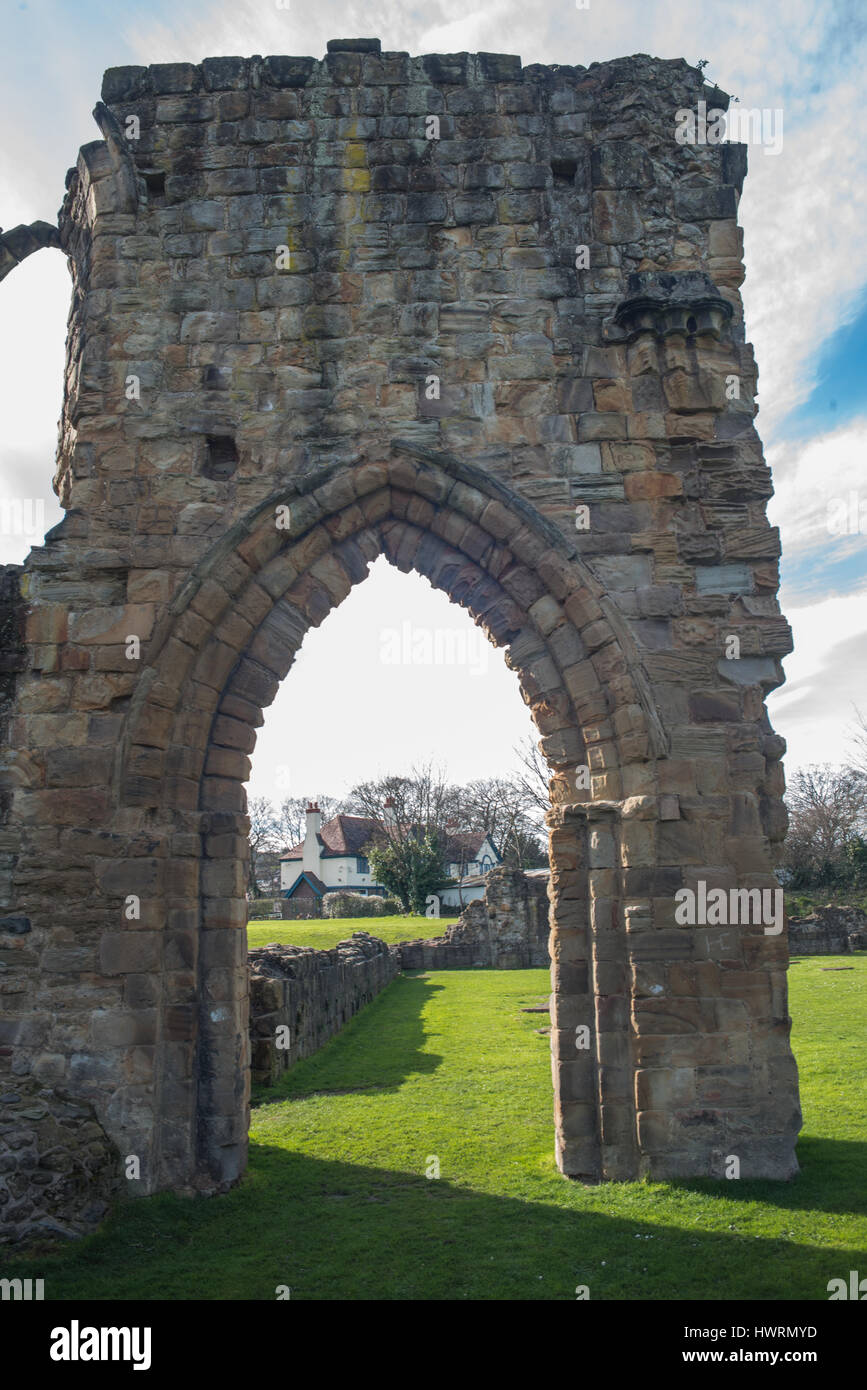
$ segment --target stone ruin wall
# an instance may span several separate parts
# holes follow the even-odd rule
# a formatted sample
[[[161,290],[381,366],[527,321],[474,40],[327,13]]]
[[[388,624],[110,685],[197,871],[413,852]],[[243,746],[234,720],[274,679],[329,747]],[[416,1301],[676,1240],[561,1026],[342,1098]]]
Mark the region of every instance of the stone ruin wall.
[[[103,138],[83,147],[69,177],[57,233],[74,281],[56,487],[67,514],[22,566],[6,567],[0,585],[3,828],[0,832],[1,1084],[35,1086],[46,1106],[89,1105],[111,1148],[142,1158],[142,1190],[216,1191],[237,1180],[246,1162],[249,1084],[245,787],[258,726],[303,639],[384,554],[466,606],[516,672],[550,770],[552,1062],[557,1162],[565,1174],[594,1177],[714,1175],[730,1151],[751,1176],[791,1176],[800,1117],[787,1007],[785,938],[674,922],[678,887],[773,888],[775,850],[784,833],[782,750],[763,706],[792,642],[777,604],[779,535],[765,520],[771,482],[753,424],[757,368],[744,334],[738,201],[746,166],[745,146],[677,146],[674,111],[728,102],[685,63],[637,56],[588,67],[523,65],[513,56],[382,54],[376,41],[334,44],[324,60],[275,56],[109,70],[95,114]],[[40,226],[3,241],[0,272],[55,237]],[[582,1023],[594,1041],[585,1056],[573,1044]],[[591,529],[576,533],[576,506],[589,507]],[[729,635],[739,636],[741,660],[725,659]]]
[[[400,951],[361,930],[331,949],[323,950],[282,945],[250,950],[250,1024],[252,1082],[271,1085],[297,1061],[316,1052],[400,972]],[[278,1028],[289,1029],[283,1037],[289,1046],[277,1044]]]
[[[867,915],[863,910],[852,907],[836,907],[830,905],[818,908],[804,918],[790,918],[788,924],[789,951],[791,956],[836,954],[850,954],[854,951],[867,949]]]
[[[250,1036],[253,1083],[271,1084],[300,1058],[313,1054],[401,971],[482,967],[508,969],[548,966],[548,884],[540,879],[529,879],[521,872],[498,867],[488,874],[485,898],[471,903],[441,938],[422,939],[390,946],[367,931],[359,931],[329,951],[275,944],[250,950]],[[278,1027],[289,1028],[288,1047],[276,1045]]]
[[[399,946],[402,969],[430,969],[483,967],[505,969],[545,967],[549,965],[549,905],[547,880],[529,878],[522,872],[500,866],[490,871],[487,877],[484,898],[469,903],[457,920],[449,925],[442,936],[403,943]]]

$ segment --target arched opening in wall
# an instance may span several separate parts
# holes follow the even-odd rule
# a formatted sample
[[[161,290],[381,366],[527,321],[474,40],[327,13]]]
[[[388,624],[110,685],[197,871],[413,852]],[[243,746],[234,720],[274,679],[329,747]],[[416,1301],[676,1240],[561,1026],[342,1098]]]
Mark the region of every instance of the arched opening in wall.
[[[468,844],[462,850],[467,875],[500,862],[534,870],[544,866],[544,815],[548,808],[548,772],[535,746],[538,740],[516,679],[482,629],[460,608],[418,575],[401,575],[383,556],[372,564],[369,576],[320,626],[308,633],[258,733],[248,790],[248,804],[256,822],[251,858],[250,897],[272,898],[289,886],[273,850],[303,838],[305,805],[316,799],[324,815],[339,812],[361,814],[379,785],[386,801],[388,779],[408,778],[413,768],[428,768],[428,800],[439,787],[445,792],[432,803],[432,823],[460,834],[490,832],[490,841],[479,840],[478,854],[467,858]],[[370,890],[369,872],[336,863],[328,885]],[[459,906],[457,890],[446,894],[447,906]]]
[[[548,1049],[548,848],[549,772],[517,678],[481,626],[419,573],[403,574],[382,554],[348,596],[306,635],[257,735],[247,789],[250,842],[247,937],[251,953],[250,1035],[252,1083],[270,1084],[323,1045],[396,976],[434,969],[440,992],[454,984],[448,971],[519,970],[534,1024],[533,1047]],[[344,944],[358,933],[366,933],[365,956]],[[416,1012],[417,989],[402,994],[404,1009]],[[542,1086],[537,1100],[548,1118],[550,1086]],[[311,948],[302,974],[293,948]]]
[[[208,551],[179,591],[149,645],[146,668],[137,682],[115,771],[117,799],[134,837],[129,853],[152,855],[155,834],[168,846],[161,899],[151,899],[161,1039],[155,1062],[155,1140],[142,1135],[132,1109],[120,1142],[151,1145],[154,1187],[232,1182],[246,1164],[250,1069],[247,933],[249,865],[246,785],[257,734],[307,635],[343,603],[382,555],[403,573],[416,572],[474,617],[517,675],[550,773],[551,1045],[557,1160],[563,1171],[576,1176],[622,1175],[635,1170],[635,1129],[627,1017],[623,1000],[629,973],[622,924],[621,836],[616,797],[649,786],[657,733],[636,657],[613,607],[569,540],[502,484],[444,454],[418,463],[405,457],[410,446],[397,444],[387,462],[325,469],[283,487],[228,529],[218,528]],[[637,924],[651,911],[642,879],[629,899],[629,911]],[[612,1093],[604,1114],[610,1139],[602,1132],[598,1081],[603,1072]],[[641,815],[650,805],[642,794],[629,805]]]
[[[64,515],[52,487],[64,377],[64,348],[70,301],[70,279],[67,260],[61,251],[47,247],[15,266],[0,286],[4,330],[0,338],[0,418],[4,422],[0,452],[0,564],[22,563],[32,547],[41,545],[45,535]]]

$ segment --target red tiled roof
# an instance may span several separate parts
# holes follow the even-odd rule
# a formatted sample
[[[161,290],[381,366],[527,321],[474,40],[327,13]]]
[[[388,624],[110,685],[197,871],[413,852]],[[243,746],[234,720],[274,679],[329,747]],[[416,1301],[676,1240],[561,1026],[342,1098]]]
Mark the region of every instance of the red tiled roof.
[[[318,836],[322,857],[342,857],[362,854],[377,830],[381,828],[382,822],[374,818],[340,814],[322,825]],[[476,858],[487,836],[487,832],[465,832],[447,835],[445,842],[445,855],[448,862],[460,862],[461,858],[469,862]],[[282,861],[300,860],[303,856],[303,839],[280,857]]]
[[[450,861],[459,862],[462,856],[470,863],[476,858],[489,832],[483,831],[481,832],[465,832],[449,835],[446,840],[446,849],[447,857]]]
[[[318,836],[322,857],[337,857],[357,855],[362,852],[381,823],[373,818],[339,814],[322,825]],[[282,861],[300,859],[303,855],[303,840],[281,856]]]

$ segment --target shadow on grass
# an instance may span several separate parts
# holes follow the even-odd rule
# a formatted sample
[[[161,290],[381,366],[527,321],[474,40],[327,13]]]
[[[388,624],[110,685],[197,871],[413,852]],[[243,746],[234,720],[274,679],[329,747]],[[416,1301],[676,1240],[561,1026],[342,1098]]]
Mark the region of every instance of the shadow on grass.
[[[827,1281],[867,1270],[867,1253],[837,1213],[860,1212],[867,1183],[867,1144],[807,1136],[798,1147],[802,1173],[790,1184],[746,1181],[611,1184],[591,1189],[568,1182],[531,1156],[518,1175],[497,1148],[496,1131],[480,1135],[490,1172],[501,1174],[506,1193],[481,1192],[449,1179],[429,1180],[423,1175],[424,1147],[419,1148],[419,1171],[388,1166],[388,1135],[370,1161],[350,1162],[352,1135],[344,1124],[331,1127],[323,1159],[263,1140],[251,1142],[249,1171],[235,1190],[214,1199],[185,1200],[170,1194],[124,1202],[98,1234],[73,1247],[24,1259],[0,1257],[0,1277],[44,1278],[46,1300],[274,1300],[278,1285],[289,1285],[293,1300],[574,1300],[578,1285],[587,1285],[592,1300],[827,1300]],[[279,1086],[265,1093],[267,1100],[286,1100],[323,1091],[370,1090],[370,1106],[356,1107],[353,1124],[365,1123],[376,1091],[396,1091],[409,1077],[435,1072],[443,1059],[422,1049],[432,1033],[425,1025],[425,1007],[443,984],[422,974],[397,979],[316,1055],[296,1065]],[[316,1143],[317,1118],[295,1112],[288,1143]]]
[[[44,1277],[46,1300],[216,1299],[273,1301],[278,1284],[290,1286],[292,1300],[573,1300],[578,1285],[587,1285],[593,1300],[827,1299],[827,1281],[864,1267],[865,1251],[841,1246],[829,1249],[788,1239],[696,1229],[697,1210],[684,1211],[680,1226],[589,1209],[587,1191],[572,1187],[573,1205],[498,1197],[412,1173],[317,1159],[265,1144],[254,1144],[249,1174],[238,1188],[217,1200],[185,1200],[169,1195],[126,1202],[98,1235],[59,1255],[3,1263],[3,1277]],[[738,1196],[745,1199],[764,1184],[744,1184]],[[744,1227],[750,1215],[742,1209],[734,1217]],[[633,1199],[645,1203],[640,1189],[632,1188]],[[625,1202],[632,1185],[618,1186]]]
[[[796,1152],[801,1172],[789,1183],[758,1181],[749,1185],[761,1203],[783,1210],[809,1210],[856,1215],[867,1215],[867,1142],[807,1136],[798,1141]],[[713,1192],[715,1185],[709,1182],[702,1190]],[[698,1184],[687,1185],[698,1190]]]
[[[271,1087],[254,1086],[252,1101],[255,1106],[267,1105],[317,1093],[338,1094],[361,1090],[387,1091],[396,1089],[410,1077],[435,1072],[442,1059],[438,1054],[423,1050],[427,1034],[422,1016],[426,1003],[443,987],[422,974],[396,977],[375,999],[356,1015],[317,1053],[296,1063]]]

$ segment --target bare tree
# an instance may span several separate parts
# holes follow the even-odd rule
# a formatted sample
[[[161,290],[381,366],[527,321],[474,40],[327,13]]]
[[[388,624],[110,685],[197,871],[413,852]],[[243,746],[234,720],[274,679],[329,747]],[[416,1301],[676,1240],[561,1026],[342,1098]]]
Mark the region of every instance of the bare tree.
[[[513,750],[521,761],[522,769],[516,775],[515,781],[525,799],[528,808],[532,808],[536,822],[540,827],[544,826],[545,817],[550,807],[550,790],[549,785],[550,771],[534,736],[528,735],[524,742]]]
[[[260,861],[265,854],[279,849],[279,833],[278,820],[273,805],[266,797],[252,798],[248,804],[248,814],[250,821],[249,843],[250,847],[249,886],[250,895],[255,899],[261,896],[257,874]]]
[[[353,788],[345,801],[348,812],[369,817],[377,821],[379,837],[393,846],[402,844],[410,833],[417,835],[420,831],[441,841],[449,823],[461,820],[458,790],[446,781],[443,771],[428,764],[413,767],[409,776],[389,775],[360,784]]]
[[[278,832],[283,848],[288,848],[303,840],[306,829],[306,809],[309,801],[313,801],[320,807],[323,823],[347,809],[342,799],[320,794],[309,798],[285,798],[277,811]]]
[[[359,784],[348,794],[347,803],[352,812],[368,817],[375,823],[368,851],[372,871],[380,882],[399,897],[406,908],[416,911],[423,910],[427,895],[438,890],[446,882],[447,828],[454,817],[457,805],[455,789],[448,784],[441,769],[426,764],[413,768],[409,776],[390,775]]]
[[[856,727],[853,739],[854,748],[853,769],[867,777],[867,715],[863,714],[861,710],[856,707]]]
[[[462,808],[468,828],[489,833],[505,862],[516,868],[542,867],[547,861],[539,839],[538,810],[534,797],[530,795],[518,776],[478,779],[460,790]]]
[[[789,816],[789,828],[784,851],[784,863],[794,882],[821,881],[829,879],[851,842],[867,828],[867,777],[855,768],[837,768],[827,765],[814,765],[797,770],[791,780],[785,797]]]

